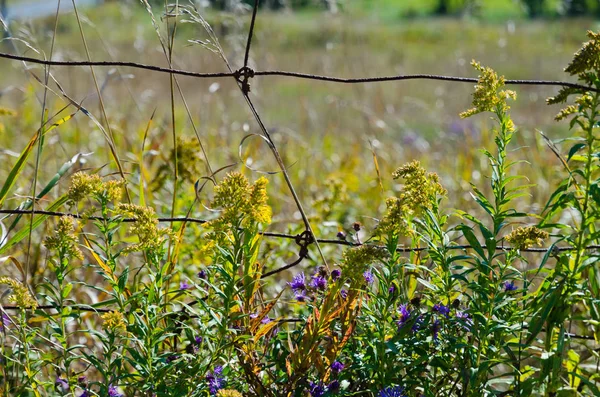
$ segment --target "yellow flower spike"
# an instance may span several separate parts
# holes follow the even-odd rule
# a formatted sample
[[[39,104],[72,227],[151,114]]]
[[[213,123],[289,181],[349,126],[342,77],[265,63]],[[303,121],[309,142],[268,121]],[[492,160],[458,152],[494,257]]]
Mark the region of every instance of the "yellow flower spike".
[[[75,234],[75,230],[77,223],[72,216],[62,216],[59,220],[54,234],[45,238],[44,244],[49,250],[64,251],[63,253],[66,257],[73,258],[83,259],[83,254],[77,245],[77,238]]]
[[[126,330],[127,321],[122,313],[118,311],[109,311],[111,312],[104,313],[101,317],[103,321],[103,326],[106,330],[111,331]]]
[[[101,193],[103,189],[103,182],[99,175],[95,174],[90,175],[83,172],[77,172],[72,176],[71,181],[67,195],[69,202],[78,202],[87,197],[93,194]]]
[[[542,246],[543,240],[548,239],[549,235],[546,231],[541,230],[534,226],[530,226],[526,227],[520,227],[514,230],[508,235],[506,236],[506,240],[511,244],[517,249],[525,249],[529,248],[535,244]]]
[[[470,64],[481,73],[473,95],[473,108],[459,114],[461,118],[465,118],[483,112],[487,111],[504,113],[509,110],[507,99],[516,99],[516,93],[511,90],[500,90],[505,84],[505,78],[502,76],[498,76],[494,70],[488,67],[484,67],[479,63],[473,60]]]
[[[27,288],[19,281],[9,277],[0,277],[0,284],[4,284],[9,286],[12,290],[9,298],[9,302],[13,303],[22,309],[32,308],[34,311],[37,307],[37,302],[30,293]]]
[[[343,254],[342,266],[344,275],[354,281],[362,282],[363,278],[363,274],[368,267],[372,264],[387,257],[387,252],[385,248],[369,245],[363,245],[351,249],[345,250]]]
[[[576,75],[584,73],[591,70],[600,70],[600,33],[595,33],[591,31],[586,32],[590,40],[588,42],[584,43],[581,49],[575,53],[574,57],[570,64],[564,70],[571,75]]]
[[[220,184],[215,187],[215,196],[211,204],[213,208],[222,210],[221,215],[216,219],[210,222],[210,225],[214,227],[215,231],[223,231],[229,229],[231,225],[237,225],[248,226],[252,224],[267,224],[271,222],[271,207],[267,204],[268,198],[266,188],[268,181],[265,177],[261,177],[252,185],[248,182],[247,178],[238,172],[233,172],[228,174]]]
[[[156,252],[160,250],[167,239],[173,233],[168,229],[162,229],[158,227],[158,222],[154,208],[130,204],[126,204],[120,203],[117,207],[117,213],[125,217],[133,217],[134,221],[129,230],[130,233],[137,235],[139,239],[139,243],[128,247],[123,252],[141,251],[146,250]]]
[[[239,392],[235,390],[227,389],[222,389],[217,392],[217,397],[243,397],[243,395]]]

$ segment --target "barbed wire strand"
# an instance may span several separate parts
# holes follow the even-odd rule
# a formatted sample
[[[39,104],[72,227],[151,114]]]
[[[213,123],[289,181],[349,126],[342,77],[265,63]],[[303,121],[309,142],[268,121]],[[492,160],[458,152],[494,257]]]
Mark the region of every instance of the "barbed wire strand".
[[[99,216],[86,216],[74,213],[53,211],[35,210],[33,212],[29,210],[18,210],[0,209],[0,214],[11,215],[20,215],[27,214],[46,215],[52,217],[56,217],[69,216],[75,219],[100,221],[106,219]],[[181,222],[201,224],[207,224],[209,220],[198,218],[180,216],[182,217],[158,217],[157,220],[162,223],[176,223]],[[555,246],[551,247],[533,247],[520,249],[521,252],[541,253],[545,253],[552,250],[560,252],[575,250],[577,248],[569,247],[562,247]],[[319,238],[315,240],[322,244],[339,245],[353,247],[358,247],[366,244],[344,240]],[[269,232],[263,231],[258,233],[265,237],[287,239],[294,240],[298,239],[299,235],[279,232]],[[423,247],[417,247],[413,248],[405,247],[399,247],[396,251],[405,253],[426,251],[429,248]],[[453,245],[446,248],[450,250],[466,250],[475,248],[471,245]],[[496,246],[495,251],[507,251],[514,248],[510,246]],[[600,245],[589,245],[584,248],[587,250],[600,250]],[[126,223],[136,222],[136,218],[123,218],[119,221]],[[484,244],[480,248],[487,249]]]
[[[8,53],[0,52],[0,58],[9,59],[50,66],[63,66],[67,67],[86,66],[113,67],[128,67],[132,68],[199,78],[228,78],[238,76],[243,73],[242,69],[250,69],[246,66],[239,70],[231,72],[216,72],[208,73],[163,67],[135,62],[121,61],[54,61],[16,55]],[[330,82],[334,83],[353,84],[371,83],[410,80],[436,80],[467,83],[478,83],[478,78],[428,74],[419,74],[397,75],[356,78],[346,78],[297,72],[274,70],[267,70],[263,71],[253,71],[253,76],[277,76]],[[600,89],[570,82],[550,80],[506,79],[504,84],[511,85],[528,85],[565,87],[600,93]]]

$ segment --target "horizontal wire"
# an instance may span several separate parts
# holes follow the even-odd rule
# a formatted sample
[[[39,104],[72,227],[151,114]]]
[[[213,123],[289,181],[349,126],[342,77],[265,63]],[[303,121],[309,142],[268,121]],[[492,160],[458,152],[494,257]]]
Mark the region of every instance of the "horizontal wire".
[[[66,66],[71,67],[80,66],[119,67],[127,67],[198,78],[221,78],[232,77],[239,78],[242,70],[233,72],[204,73],[145,64],[135,62],[119,61],[52,61],[0,52],[0,58],[10,59],[49,66]],[[252,76],[279,76],[347,84],[373,83],[378,82],[410,80],[436,80],[469,83],[477,83],[479,79],[473,78],[427,74],[398,75],[360,78],[345,78],[296,72],[272,70],[274,71],[252,71]],[[596,92],[600,92],[600,89],[570,82],[547,80],[506,79],[504,84],[517,85],[559,86]]]
[[[34,214],[45,215],[55,217],[69,216],[77,219],[102,220],[106,218],[95,216],[85,216],[78,214],[62,212],[37,210],[16,210],[0,209],[0,214],[13,215],[21,215]],[[160,217],[156,219],[162,223],[171,223],[184,222],[202,224],[208,223],[208,220],[191,217]],[[521,252],[544,253],[550,251],[562,252],[576,250],[574,247],[542,247],[538,248],[534,247],[520,249]],[[316,239],[319,243],[355,247],[363,246],[364,244],[344,240],[319,238],[321,239]],[[298,235],[289,234],[278,232],[259,232],[259,234],[265,237],[275,238],[290,239],[296,240]],[[409,248],[399,247],[396,252],[419,252],[429,250],[425,247]],[[471,245],[453,245],[445,248],[449,250],[463,250],[474,249],[475,247]],[[514,247],[508,246],[495,246],[496,251],[510,250]],[[587,250],[596,250],[600,249],[600,245],[590,245],[583,248]],[[129,223],[137,221],[135,218],[124,218],[120,221]],[[486,245],[482,245],[481,249],[487,249]]]

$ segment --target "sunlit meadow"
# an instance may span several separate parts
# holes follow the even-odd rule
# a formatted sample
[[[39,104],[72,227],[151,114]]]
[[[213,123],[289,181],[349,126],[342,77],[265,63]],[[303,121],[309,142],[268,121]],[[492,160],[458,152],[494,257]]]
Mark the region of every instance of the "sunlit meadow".
[[[348,85],[273,76],[251,77],[249,95],[273,139],[265,139],[234,78],[194,78],[123,67],[55,67],[0,58],[0,187],[2,283],[0,389],[4,396],[379,396],[599,396],[600,272],[598,265],[600,186],[598,127],[600,119],[600,38],[592,19],[526,21],[510,13],[501,18],[434,19],[382,17],[351,8],[337,15],[314,11],[290,14],[259,10],[248,66],[256,70],[283,70],[343,77],[363,77],[402,74],[437,74],[479,78],[478,84],[424,80]],[[187,4],[166,8],[134,1],[118,2],[32,21],[12,21],[1,51],[40,59],[129,61],[206,73],[241,68],[252,9],[243,5],[223,13]],[[574,81],[591,89],[505,85],[503,78]],[[290,182],[286,181],[269,145],[277,147]],[[303,210],[299,209],[288,184],[292,185]]]

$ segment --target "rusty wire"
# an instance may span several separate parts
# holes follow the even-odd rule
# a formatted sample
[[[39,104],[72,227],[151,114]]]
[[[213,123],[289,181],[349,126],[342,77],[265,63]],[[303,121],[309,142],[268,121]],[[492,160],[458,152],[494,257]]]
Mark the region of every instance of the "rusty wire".
[[[248,77],[267,76],[276,76],[348,84],[356,84],[411,80],[436,80],[467,83],[478,83],[478,78],[428,74],[416,74],[381,76],[357,78],[347,78],[289,71],[270,70],[260,71],[254,71],[246,65],[238,70],[230,72],[219,72],[209,73],[170,68],[133,62],[123,61],[54,61],[16,55],[8,53],[0,52],[0,58],[10,59],[49,66],[64,66],[68,67],[83,66],[116,67],[126,67],[198,78],[224,78],[237,77],[248,72]],[[600,93],[600,89],[570,82],[550,80],[506,79],[504,84],[511,85],[527,85],[567,87]]]
[[[69,216],[75,219],[90,220],[104,220],[105,218],[97,216],[85,216],[74,213],[38,210],[18,210],[0,209],[0,214],[13,215],[44,215],[52,217],[56,217]],[[177,223],[181,222],[201,224],[207,224],[209,220],[198,218],[181,216],[179,217],[157,217],[159,223]],[[550,247],[533,247],[520,249],[519,252],[541,253],[545,253],[549,251],[562,252],[576,249],[572,247],[564,247],[552,246]],[[366,244],[346,240],[334,239],[317,238],[316,241],[322,244],[337,245],[353,247],[358,247]],[[295,234],[276,232],[260,231],[259,234],[265,237],[287,239],[297,241],[302,234]],[[426,251],[427,247],[399,247],[396,251],[405,253]],[[474,249],[473,245],[452,245],[447,247],[448,250],[465,250]],[[495,246],[495,251],[509,251],[514,248],[512,246]],[[586,250],[600,250],[600,245],[590,245],[585,247]],[[136,222],[136,218],[123,218],[119,221],[126,223]],[[483,250],[488,248],[484,245],[482,245]]]

